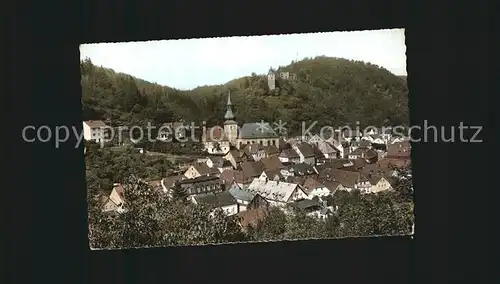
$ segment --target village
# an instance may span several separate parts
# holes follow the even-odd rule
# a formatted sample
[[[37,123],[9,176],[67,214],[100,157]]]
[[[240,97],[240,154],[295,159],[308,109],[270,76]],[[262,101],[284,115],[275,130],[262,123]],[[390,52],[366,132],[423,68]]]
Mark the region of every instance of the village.
[[[192,204],[204,204],[221,209],[229,216],[237,215],[243,231],[249,223],[255,225],[270,207],[281,208],[285,213],[295,209],[304,211],[308,215],[325,220],[338,209],[327,201],[338,191],[358,191],[362,194],[383,192],[393,190],[394,181],[403,178],[399,169],[408,169],[411,164],[409,137],[395,136],[390,129],[373,129],[365,133],[348,130],[344,131],[337,136],[323,137],[319,135],[292,137],[279,136],[268,124],[256,123],[245,123],[240,127],[235,123],[230,94],[228,94],[223,126],[215,126],[206,130],[202,136],[202,144],[206,155],[188,163],[177,164],[175,173],[159,180],[147,181],[152,187],[172,198],[176,190],[182,190]],[[103,212],[121,213],[125,211],[126,197],[125,186],[116,182],[109,196],[101,201]],[[103,137],[106,124],[102,121],[84,121],[84,138],[89,141],[99,142]],[[177,138],[185,137],[189,127],[181,122],[165,123],[166,128],[176,130],[168,133],[159,131],[158,140],[166,140],[171,132]]]

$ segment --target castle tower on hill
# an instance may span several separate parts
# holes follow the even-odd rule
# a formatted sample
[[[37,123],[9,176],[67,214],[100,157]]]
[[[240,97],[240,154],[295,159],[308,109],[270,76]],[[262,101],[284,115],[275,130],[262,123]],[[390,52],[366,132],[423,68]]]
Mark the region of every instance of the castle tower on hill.
[[[238,132],[237,128],[238,128],[236,121],[234,121],[235,116],[232,110],[232,106],[230,93],[229,92],[226,107],[226,113],[224,117],[225,120],[224,125],[224,132],[225,136],[230,143],[232,145],[236,145],[237,138],[238,136]]]

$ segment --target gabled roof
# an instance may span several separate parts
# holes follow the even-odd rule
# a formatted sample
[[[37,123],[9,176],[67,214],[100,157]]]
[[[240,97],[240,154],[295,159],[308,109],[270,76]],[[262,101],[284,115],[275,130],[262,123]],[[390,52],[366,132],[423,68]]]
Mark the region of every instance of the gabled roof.
[[[309,179],[308,177],[303,185],[303,187],[308,194],[314,190],[314,189],[326,187],[324,185],[315,178],[309,177]]]
[[[205,163],[196,163],[192,165],[197,172],[201,175],[214,174],[219,174],[219,172],[217,168],[216,167],[212,168],[208,167],[209,166]]]
[[[383,176],[378,174],[373,174],[375,175],[371,175],[368,179],[371,185],[376,185],[382,178],[383,180]]]
[[[329,189],[332,193],[336,191],[338,187],[342,185],[340,182],[336,181],[324,180],[323,183],[325,187]]]
[[[316,174],[314,167],[305,163],[300,163],[298,164],[293,164],[289,166],[288,165],[288,170],[292,172],[297,175],[309,175]]]
[[[197,203],[199,203],[213,206],[218,207],[228,206],[237,204],[237,202],[233,196],[227,191],[222,191],[224,192],[200,194],[193,196]]]
[[[402,142],[398,142],[391,144],[388,145],[387,150],[387,155],[388,157],[392,157],[409,158],[411,155],[411,146],[409,142],[408,141],[404,141]]]
[[[316,168],[318,171],[319,172],[323,171],[325,169],[332,168],[337,169],[350,166],[352,165],[352,162],[350,160],[346,159],[335,159],[337,160],[330,161],[321,165],[317,165]]]
[[[208,158],[214,165],[214,167],[221,167],[223,164],[225,160],[224,161],[223,157],[219,156],[209,156]]]
[[[289,176],[285,179],[285,183],[286,182],[297,184],[302,186],[305,182],[306,181],[306,177],[298,176]]]
[[[267,145],[266,147],[265,145],[263,149],[266,154],[269,155],[279,154],[280,153],[279,148],[273,145]]]
[[[280,153],[279,157],[287,158],[291,159],[295,158],[299,158],[299,156],[297,152],[293,149],[285,149]]]
[[[305,158],[314,157],[315,155],[313,147],[309,144],[303,142],[301,143],[296,144],[296,151],[299,151]]]
[[[235,173],[236,171],[232,169],[227,169],[221,172],[219,179],[222,185],[223,184],[229,185],[233,182],[235,175]]]
[[[172,175],[174,176],[169,176],[163,179],[163,184],[167,189],[172,187],[174,186],[176,182],[180,181],[184,178],[186,178],[182,175]]]
[[[266,199],[282,202],[287,202],[291,197],[295,190],[299,188],[300,189],[298,184],[289,183],[285,182],[268,180],[268,181],[263,180],[255,178],[252,183],[248,187],[248,191],[253,191],[257,193]]]
[[[322,207],[322,205],[318,200],[314,200],[304,199],[305,200],[295,201],[290,205],[298,209],[305,210],[311,208],[318,208]]]
[[[246,123],[242,125],[238,138],[243,139],[248,139],[269,138],[277,138],[279,137],[272,128],[267,122],[263,122],[265,123]]]
[[[336,169],[332,169],[328,175],[329,175],[330,180],[336,181],[340,182],[343,186],[350,188],[354,188],[357,183],[363,178],[360,172],[348,171]]]
[[[194,178],[188,179],[184,179],[180,181],[180,184],[191,184],[205,182],[217,182],[219,181],[219,177],[212,175],[204,175]]]
[[[283,137],[280,137],[278,141],[278,147],[280,151],[290,147],[292,145],[287,144]]]
[[[338,149],[337,149],[331,144],[327,142],[321,141],[323,142],[318,142],[317,145],[318,149],[324,154],[333,154],[338,152]]]
[[[244,175],[248,177],[256,177],[262,174],[264,167],[262,163],[260,163],[260,161],[255,162],[251,161],[248,161],[241,163],[240,166],[242,170]]]
[[[264,170],[264,172],[267,177],[272,179],[276,177],[276,175],[279,179],[283,178],[283,175],[281,173],[281,169],[277,169],[279,170]]]
[[[253,200],[253,199],[257,194],[256,192],[252,192],[248,190],[244,189],[241,188],[237,183],[233,183],[229,189],[229,192],[235,199],[249,202]]]
[[[364,167],[367,163],[364,159],[359,158],[351,160],[352,164],[353,162],[353,167],[357,169],[360,168]]]
[[[279,170],[285,167],[283,165],[277,156],[272,156],[270,157],[263,158],[258,162],[261,162],[265,170]]]

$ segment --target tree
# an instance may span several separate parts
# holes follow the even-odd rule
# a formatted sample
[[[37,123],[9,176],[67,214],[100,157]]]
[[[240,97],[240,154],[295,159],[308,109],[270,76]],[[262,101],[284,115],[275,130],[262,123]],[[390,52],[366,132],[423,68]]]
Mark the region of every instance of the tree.
[[[187,204],[177,201],[169,201],[166,195],[159,191],[155,190],[145,182],[134,176],[130,176],[125,185],[125,201],[124,206],[125,212],[118,214],[103,213],[100,209],[99,203],[94,199],[89,199],[89,241],[92,248],[120,248],[202,244],[236,242],[247,240],[245,236],[238,225],[236,218],[226,216],[222,210],[201,205]]]
[[[182,201],[180,202],[185,202],[187,201],[187,197],[188,195],[186,189],[183,188],[179,182],[176,182],[172,190],[172,196],[173,200]]]

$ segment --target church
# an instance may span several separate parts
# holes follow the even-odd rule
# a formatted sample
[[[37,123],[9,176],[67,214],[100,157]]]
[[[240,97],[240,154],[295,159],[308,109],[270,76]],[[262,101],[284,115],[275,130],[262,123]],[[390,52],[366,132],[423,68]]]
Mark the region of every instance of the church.
[[[210,154],[225,154],[229,152],[231,148],[242,149],[247,145],[257,143],[264,146],[272,145],[277,146],[279,145],[279,137],[269,124],[264,122],[260,123],[244,123],[240,128],[235,120],[235,116],[232,110],[232,106],[230,93],[229,92],[226,108],[226,112],[224,118],[224,123],[223,127],[219,126],[215,126],[208,129],[202,134],[202,141],[205,150]]]

